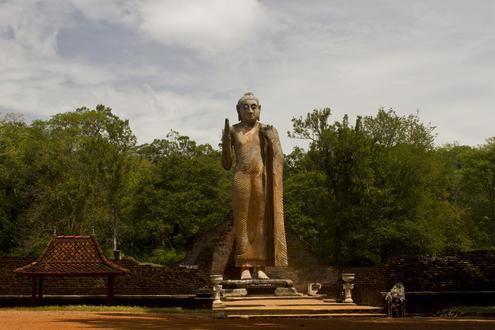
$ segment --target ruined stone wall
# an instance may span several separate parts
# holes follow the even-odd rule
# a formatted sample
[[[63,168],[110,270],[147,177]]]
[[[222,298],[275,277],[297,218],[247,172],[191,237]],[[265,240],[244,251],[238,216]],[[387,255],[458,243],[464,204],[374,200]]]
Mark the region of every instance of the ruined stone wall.
[[[179,267],[170,268],[140,264],[133,260],[124,260],[115,262],[131,271],[128,275],[115,277],[115,294],[136,295],[150,295],[165,294],[169,295],[190,294],[195,294],[198,289],[209,285],[209,278],[198,270]],[[94,277],[57,278],[49,277],[44,280],[44,293],[60,295],[83,295],[106,294],[106,278]],[[14,273],[14,269],[31,263],[35,259],[28,257],[0,257],[0,295],[30,295],[32,288],[32,279],[25,276],[19,276]]]
[[[495,290],[495,251],[476,251],[456,254],[452,255],[424,256],[397,258],[389,261],[384,265],[384,273],[387,285],[390,286],[398,282],[402,282],[407,291],[486,291]]]
[[[339,279],[342,272],[351,272],[356,274],[353,296],[358,304],[381,306],[384,302],[380,292],[388,291],[396,282],[403,282],[407,292],[422,292],[408,297],[408,311],[434,311],[449,304],[470,304],[473,299],[479,301],[475,292],[495,291],[495,251],[479,251],[440,256],[424,256],[397,258],[391,260],[380,266],[374,267],[337,268],[321,264],[306,245],[290,232],[288,236],[289,268],[270,268],[266,270],[271,277],[292,279],[299,291],[305,293],[307,284],[311,282],[319,282],[323,284],[322,293],[326,293],[330,297],[337,298],[342,291],[342,283]],[[195,260],[199,260],[197,269],[181,267],[170,268],[139,264],[131,259],[116,262],[130,270],[130,275],[117,277],[115,281],[115,294],[143,295],[166,294],[170,295],[193,294],[200,288],[208,286],[212,267],[217,267],[220,273],[223,267],[234,276],[232,260],[233,237],[229,236],[231,228],[227,224],[217,228],[220,235],[210,235],[208,242],[195,246],[195,257],[190,257],[189,264]],[[0,295],[31,295],[32,279],[14,274],[13,270],[35,260],[30,257],[0,257]],[[45,294],[83,295],[106,294],[105,278],[49,278],[44,281]],[[463,294],[451,296],[454,291]],[[221,236],[230,238],[222,241]],[[219,247],[215,254],[215,247]]]
[[[223,274],[227,278],[236,278],[239,276],[238,271],[235,267],[234,258],[234,251],[235,235],[233,225],[233,216],[231,212],[226,217],[223,222],[207,232],[199,236],[194,243],[193,247],[187,254],[185,258],[181,263],[188,265],[194,265],[207,274]]]
[[[474,251],[452,255],[439,255],[404,257],[392,259],[380,266],[370,267],[344,268],[344,272],[352,272],[356,273],[355,287],[353,295],[357,303],[379,306],[383,304],[383,298],[379,293],[389,291],[398,281],[404,285],[408,299],[408,311],[413,312],[434,312],[447,307],[462,304],[467,305],[484,303],[483,301],[493,296],[488,291],[495,292],[495,251]],[[338,295],[341,285],[341,281],[328,284],[328,291]]]
[[[32,281],[30,278],[17,276],[13,271],[17,268],[24,266],[34,261],[36,258],[28,257],[0,257],[0,295],[30,295],[32,288]]]

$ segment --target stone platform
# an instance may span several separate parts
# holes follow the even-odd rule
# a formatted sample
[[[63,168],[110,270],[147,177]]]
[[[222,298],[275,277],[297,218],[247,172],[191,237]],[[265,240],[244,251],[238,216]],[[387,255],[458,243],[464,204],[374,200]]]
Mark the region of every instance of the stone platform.
[[[265,294],[279,296],[302,296],[302,294],[298,293],[294,286],[292,281],[287,279],[251,279],[247,280],[223,280],[218,283],[222,286],[222,297],[246,297],[248,294],[253,295]]]
[[[286,318],[291,317],[295,318],[308,317],[385,317],[383,308],[370,306],[361,306],[354,304],[336,303],[335,300],[327,299],[323,302],[323,297],[306,296],[278,297],[271,295],[259,295],[261,296],[237,297],[225,297],[223,301],[223,307],[214,307],[213,310],[217,312],[219,317],[238,318],[265,318],[282,317]]]

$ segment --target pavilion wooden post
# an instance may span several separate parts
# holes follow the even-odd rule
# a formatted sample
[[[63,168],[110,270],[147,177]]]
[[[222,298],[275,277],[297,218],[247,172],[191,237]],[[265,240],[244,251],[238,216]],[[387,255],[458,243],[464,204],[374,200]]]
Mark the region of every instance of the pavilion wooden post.
[[[31,305],[34,306],[36,305],[37,286],[37,277],[33,277],[32,279],[33,285],[32,290],[32,294]]]
[[[111,306],[112,304],[113,306],[114,292],[114,276],[108,276],[107,281],[108,292],[107,295],[107,305]]]
[[[43,276],[39,276],[41,277],[38,277],[38,298],[40,302],[43,297]]]

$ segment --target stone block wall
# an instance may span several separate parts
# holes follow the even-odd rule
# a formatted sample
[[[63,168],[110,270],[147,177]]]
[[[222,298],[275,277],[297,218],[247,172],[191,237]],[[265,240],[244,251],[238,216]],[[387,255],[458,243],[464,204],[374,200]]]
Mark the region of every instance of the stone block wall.
[[[390,260],[384,265],[383,270],[387,286],[391,287],[394,283],[401,282],[404,284],[406,291],[434,291],[438,292],[445,291],[495,291],[495,251],[491,250],[487,251],[476,251],[457,254],[453,255],[423,256],[398,258]]]
[[[116,262],[130,271],[128,275],[115,277],[115,294],[134,295],[155,295],[159,294],[166,295],[195,294],[198,289],[209,285],[209,278],[198,270],[179,267],[170,268],[140,264],[133,260],[124,260]],[[101,277],[71,277],[57,278],[49,277],[44,279],[44,293],[59,295],[87,295],[106,294],[106,279]],[[16,275],[13,271],[17,268],[33,262],[35,258],[25,257],[0,257],[0,295],[30,295],[32,288],[32,278]]]
[[[291,278],[299,291],[305,293],[307,284],[311,282],[319,282],[323,284],[321,292],[337,299],[342,290],[342,282],[339,275],[343,272],[351,272],[356,274],[353,298],[359,304],[383,306],[383,298],[379,293],[387,291],[397,282],[403,283],[407,292],[421,292],[408,298],[410,311],[435,311],[450,304],[470,304],[473,299],[480,301],[475,292],[482,292],[485,298],[488,291],[495,292],[495,251],[478,251],[440,256],[419,256],[392,259],[380,266],[374,267],[337,268],[322,264],[298,238],[288,233],[289,268],[268,268],[267,272],[273,278]],[[121,265],[130,270],[130,275],[115,277],[115,295],[172,295],[195,294],[198,289],[210,285],[209,279],[212,269],[221,272],[222,268],[232,271],[232,255],[233,239],[230,235],[231,227],[225,226],[217,228],[223,234],[218,236],[212,235],[202,245],[197,245],[194,258],[190,257],[189,264],[195,264],[194,260],[198,261],[197,267],[161,267],[141,264],[133,260],[117,261]],[[0,295],[31,295],[32,283],[30,278],[16,275],[12,270],[30,263],[35,258],[27,257],[0,257]],[[81,295],[106,294],[105,278],[47,278],[44,282],[44,294]],[[227,235],[231,239],[221,240],[222,235]],[[456,296],[452,296],[452,292],[462,292]],[[238,276],[234,272],[230,276]],[[214,252],[217,245],[219,249]]]
[[[12,271],[17,268],[24,266],[34,261],[36,258],[28,257],[0,257],[0,295],[30,295],[32,288],[32,282],[31,278],[18,276]]]
[[[115,294],[167,294],[171,295],[186,294],[195,294],[197,290],[203,287],[210,286],[209,281],[209,276],[201,272],[197,269],[191,269],[179,267],[162,267],[147,265],[143,265],[131,260],[124,260],[117,263],[130,270],[130,274],[126,276],[120,276],[115,279]]]

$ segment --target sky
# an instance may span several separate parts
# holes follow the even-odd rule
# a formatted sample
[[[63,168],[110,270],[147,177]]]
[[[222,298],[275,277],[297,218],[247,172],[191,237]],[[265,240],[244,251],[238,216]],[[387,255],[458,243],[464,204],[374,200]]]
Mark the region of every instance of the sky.
[[[331,107],[334,120],[341,120],[343,115],[374,115],[380,107],[392,108],[403,116],[419,111],[421,120],[436,127],[438,145],[455,142],[477,146],[495,134],[495,27],[495,0],[223,0],[0,0],[0,113],[22,114],[26,120],[42,119],[83,106],[93,108],[98,104],[109,106],[120,118],[127,119],[141,144],[166,137],[171,128],[201,143],[219,144],[225,117],[236,122],[235,105],[244,92],[253,91],[262,104],[261,121],[273,125],[278,129],[285,152],[305,142],[287,138],[292,118],[302,116],[316,108]]]

